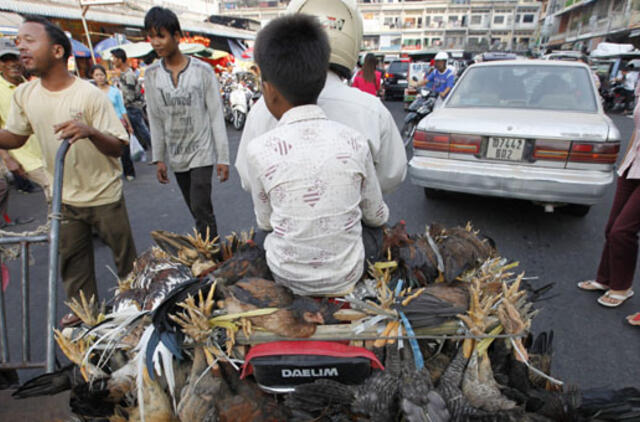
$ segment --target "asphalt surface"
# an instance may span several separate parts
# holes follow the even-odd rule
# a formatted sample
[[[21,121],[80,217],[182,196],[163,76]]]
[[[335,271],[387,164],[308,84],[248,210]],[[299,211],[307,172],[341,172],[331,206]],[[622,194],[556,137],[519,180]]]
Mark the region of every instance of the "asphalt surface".
[[[578,291],[575,282],[595,276],[603,242],[603,232],[614,193],[613,184],[603,202],[593,206],[586,218],[575,217],[562,212],[546,213],[542,208],[526,201],[502,199],[461,194],[450,194],[439,200],[426,199],[422,189],[406,180],[397,191],[386,198],[391,210],[391,222],[405,219],[410,232],[424,231],[425,225],[436,222],[448,225],[463,225],[470,221],[478,229],[495,240],[502,255],[520,262],[520,268],[529,276],[539,277],[531,282],[538,286],[554,281],[553,298],[539,304],[540,312],[533,324],[534,331],[555,330],[554,344],[553,376],[583,388],[610,386],[614,387],[631,386],[640,387],[640,329],[626,325],[624,316],[640,310],[640,295],[636,295],[619,308],[608,309],[596,304],[597,293]],[[137,178],[132,182],[125,182],[125,196],[138,253],[153,245],[149,232],[160,229],[183,233],[192,231],[193,222],[173,177],[169,185],[160,185],[155,179],[155,168],[145,163],[136,163]],[[241,188],[237,174],[233,170],[229,181],[221,184],[216,181],[213,194],[214,206],[220,233],[248,230],[254,223],[251,199]],[[32,356],[37,359],[44,359],[47,280],[47,247],[39,246],[32,251],[34,261],[31,271],[31,324]],[[20,289],[18,264],[12,261],[8,265],[12,280],[5,294],[12,360],[20,360]],[[10,216],[31,216],[37,218],[34,223],[16,228],[21,230],[30,229],[45,221],[46,208],[42,193],[24,194],[12,191],[9,208]],[[116,281],[108,267],[114,267],[110,250],[96,238],[95,243],[96,272],[102,298],[110,298]],[[613,117],[623,136],[623,152],[634,125],[630,118],[618,115]],[[404,116],[401,102],[387,102],[399,126]],[[230,151],[234,161],[240,134],[229,126]],[[64,294],[60,284],[58,318],[66,312],[63,302]],[[5,395],[0,395],[0,408],[17,404]],[[37,374],[38,370],[20,371],[22,382]]]

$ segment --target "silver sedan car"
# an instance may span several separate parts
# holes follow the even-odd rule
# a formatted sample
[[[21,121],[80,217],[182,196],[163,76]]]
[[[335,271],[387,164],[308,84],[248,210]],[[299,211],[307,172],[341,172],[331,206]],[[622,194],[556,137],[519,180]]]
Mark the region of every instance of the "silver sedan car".
[[[578,62],[529,60],[482,63],[468,68],[443,105],[419,123],[413,139],[414,154],[409,164],[410,177],[413,183],[425,187],[426,196],[435,195],[444,190],[531,200],[540,203],[549,210],[565,204],[575,215],[585,215],[591,206],[600,200],[614,180],[614,167],[620,148],[620,133],[609,117],[603,113],[588,66]]]

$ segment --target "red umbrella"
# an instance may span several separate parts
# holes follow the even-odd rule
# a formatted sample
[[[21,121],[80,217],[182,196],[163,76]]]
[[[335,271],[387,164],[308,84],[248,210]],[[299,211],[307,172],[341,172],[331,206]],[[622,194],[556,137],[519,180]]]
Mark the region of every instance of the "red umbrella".
[[[251,47],[252,48],[248,48],[242,52],[241,57],[245,59],[253,59],[253,48]]]

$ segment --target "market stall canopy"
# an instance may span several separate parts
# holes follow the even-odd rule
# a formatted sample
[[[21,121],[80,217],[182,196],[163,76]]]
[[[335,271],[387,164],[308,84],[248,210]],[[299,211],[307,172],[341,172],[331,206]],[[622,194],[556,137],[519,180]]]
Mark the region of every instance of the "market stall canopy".
[[[80,42],[72,38],[70,38],[71,43],[74,57],[86,58],[90,58],[91,56],[91,52],[89,48]]]
[[[138,58],[143,57],[150,53],[153,49],[149,42],[137,42],[128,44],[118,45],[107,48],[100,53],[103,60],[111,60],[111,51],[117,48],[120,48],[126,52],[128,58]]]
[[[92,7],[86,14],[86,19],[90,21],[141,28],[143,26],[145,9],[135,4],[140,2],[128,1],[121,4],[109,5],[108,8]],[[9,11],[22,14],[35,14],[49,17],[80,20],[82,13],[76,2],[75,6],[51,2],[16,0],[1,0],[0,8]],[[181,18],[180,22],[183,31],[233,39],[244,39],[251,40],[255,39],[255,32],[204,22]]]
[[[94,50],[98,55],[102,55],[103,51],[110,48],[114,48],[132,43],[126,39],[122,40],[122,42],[114,37],[110,37],[103,40],[99,42],[95,45]]]
[[[138,42],[119,45],[107,48],[100,53],[103,60],[110,60],[111,56],[111,51],[117,48],[124,50],[128,58],[140,58],[145,56],[152,52],[153,48],[149,42]],[[214,51],[201,44],[195,43],[180,43],[180,49],[182,53],[192,55],[201,53],[210,50]]]
[[[24,19],[19,15],[14,13],[6,12],[0,12],[0,36],[17,35],[18,29]]]

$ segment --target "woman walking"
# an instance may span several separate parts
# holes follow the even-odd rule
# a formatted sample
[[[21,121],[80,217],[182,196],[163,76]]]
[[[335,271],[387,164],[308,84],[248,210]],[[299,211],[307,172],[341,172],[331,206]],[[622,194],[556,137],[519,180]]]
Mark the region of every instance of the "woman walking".
[[[381,73],[376,70],[377,61],[374,54],[368,53],[365,57],[363,67],[356,75],[352,84],[352,86],[375,96],[380,92]]]
[[[640,104],[637,104],[634,111],[634,131],[630,140],[628,148],[619,170],[616,191],[608,222],[605,231],[605,242],[598,270],[596,279],[578,283],[578,287],[584,290],[595,291],[605,291],[598,299],[598,303],[607,307],[618,307],[635,294],[632,285],[638,252],[638,233],[640,229],[640,149]],[[627,317],[627,321],[633,325],[640,325],[640,312]]]
[[[108,82],[105,68],[99,64],[91,67],[90,74],[98,87],[107,95],[113,105],[117,115],[121,120],[129,135],[133,134],[133,129],[128,117],[121,92],[115,87],[111,86]],[[131,181],[135,179],[135,169],[131,158],[129,145],[123,146],[123,152],[121,158],[123,168],[123,172],[127,180]]]

